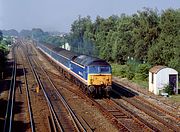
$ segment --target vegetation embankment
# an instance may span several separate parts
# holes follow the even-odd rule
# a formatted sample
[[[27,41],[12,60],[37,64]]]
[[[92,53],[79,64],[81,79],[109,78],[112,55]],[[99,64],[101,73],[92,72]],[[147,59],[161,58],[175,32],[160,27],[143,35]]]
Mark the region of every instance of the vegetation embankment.
[[[148,88],[148,72],[151,66],[148,64],[141,64],[135,61],[131,60],[132,61],[128,61],[126,64],[122,65],[116,64],[115,63],[111,64],[112,68],[112,73],[115,77],[116,76],[123,78],[127,78],[127,79],[132,81],[140,85],[144,88]]]
[[[0,81],[2,78],[2,73],[4,70],[6,66],[5,64],[7,59],[6,60],[6,55],[7,55],[9,50],[8,47],[8,46],[11,42],[9,38],[8,38],[5,40],[3,40],[3,36],[1,30],[0,33]]]

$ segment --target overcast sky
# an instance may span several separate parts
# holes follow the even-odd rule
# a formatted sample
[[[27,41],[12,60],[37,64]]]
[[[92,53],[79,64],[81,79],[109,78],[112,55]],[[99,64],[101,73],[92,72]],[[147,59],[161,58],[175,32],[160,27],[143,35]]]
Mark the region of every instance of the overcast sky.
[[[137,10],[142,10],[143,7],[156,8],[160,11],[169,8],[173,8],[175,9],[180,8],[180,0],[0,0],[0,29],[15,29],[19,31],[23,29],[31,29],[34,27],[38,27],[44,29],[42,30],[51,31],[55,30],[62,32],[69,32],[71,25],[74,20],[78,18],[78,15],[85,16],[89,15],[94,20],[98,14],[100,16],[105,17],[105,18],[114,14],[119,16],[122,12],[130,15],[137,12]]]

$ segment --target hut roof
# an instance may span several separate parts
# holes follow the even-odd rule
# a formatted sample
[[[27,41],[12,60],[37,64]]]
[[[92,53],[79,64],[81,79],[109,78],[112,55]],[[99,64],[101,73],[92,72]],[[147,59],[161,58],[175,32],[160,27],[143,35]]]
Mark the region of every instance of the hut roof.
[[[155,66],[150,69],[149,72],[156,74],[157,73],[161,70],[168,67],[164,66],[158,65],[159,66]]]

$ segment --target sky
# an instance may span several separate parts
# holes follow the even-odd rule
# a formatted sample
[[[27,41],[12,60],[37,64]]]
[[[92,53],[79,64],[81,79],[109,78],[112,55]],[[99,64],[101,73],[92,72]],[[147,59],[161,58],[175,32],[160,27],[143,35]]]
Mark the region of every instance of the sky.
[[[92,20],[95,20],[96,16],[100,16],[106,18],[112,15],[119,15],[123,13],[130,15],[137,12],[137,10],[143,10],[143,7],[147,7],[155,9],[156,7],[159,11],[171,8],[176,9],[180,8],[180,0],[123,0],[67,0],[0,0],[0,29],[15,29],[19,31],[23,29],[41,28],[46,31],[52,31],[69,32],[73,21],[77,19],[80,14],[83,17],[87,16],[91,16]]]

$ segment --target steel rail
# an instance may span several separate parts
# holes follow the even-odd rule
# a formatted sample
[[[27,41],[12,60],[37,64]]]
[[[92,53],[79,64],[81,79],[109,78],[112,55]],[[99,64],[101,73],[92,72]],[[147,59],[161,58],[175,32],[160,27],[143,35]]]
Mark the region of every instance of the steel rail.
[[[82,131],[86,132],[86,130],[81,123],[75,114],[66,101],[60,92],[59,92],[54,84],[50,78],[47,73],[44,69],[40,64],[37,64],[37,63],[34,59],[34,62],[38,65],[39,65],[42,70],[45,74],[51,84],[55,90],[57,94],[61,100],[61,101],[67,110],[74,124],[76,129],[78,132]]]
[[[51,109],[50,110],[50,106],[47,108],[49,108],[51,120],[52,121],[52,125],[54,132],[57,132],[56,127],[54,120],[55,120]],[[50,128],[51,130],[51,125],[49,123]],[[49,105],[49,104],[48,103],[48,105]]]
[[[56,91],[57,94],[61,100],[63,104],[69,113],[70,116],[75,126],[76,130],[80,132],[81,131],[86,131],[86,130],[81,123],[73,111],[67,103],[66,101],[57,89],[55,85],[54,85],[52,81],[49,77],[45,70],[44,70],[40,64],[38,64],[34,59],[34,63],[37,63],[35,64],[40,66],[40,67],[46,75],[51,84]]]
[[[7,131],[11,132],[12,128],[13,113],[14,99],[15,92],[16,82],[16,71],[17,67],[16,62],[16,57],[14,51],[14,49],[15,47],[12,48],[12,52],[14,59],[13,68],[11,80],[10,87],[10,89],[8,97],[8,102],[6,110],[5,120],[3,132],[9,132]]]
[[[28,105],[28,109],[30,117],[30,121],[32,132],[36,131],[35,130],[33,117],[31,104],[30,99],[29,89],[27,81],[27,79],[25,69],[23,64],[23,70],[25,82],[26,90],[26,94]]]
[[[47,101],[49,109],[50,109],[54,117],[60,131],[63,132],[62,126],[61,125],[55,112],[49,99],[45,91],[42,83],[37,73],[34,69],[32,64],[28,55],[24,52],[24,53],[26,56],[29,64],[34,77],[35,78],[38,85],[43,91],[43,93]],[[24,50],[23,51],[26,49],[23,47]]]
[[[24,81],[25,79],[24,84],[25,82],[26,96],[27,101],[29,116],[30,120],[31,130],[33,132],[35,131],[35,127],[33,117],[32,109],[30,99],[29,87],[28,86],[27,78],[25,68],[23,63],[22,66],[24,77]],[[22,52],[21,54],[20,52],[20,56],[23,58]]]
[[[138,109],[144,112],[158,121],[166,126],[172,130],[177,131],[179,131],[180,129],[180,128],[176,126],[173,124],[169,125],[169,123],[162,118],[158,116],[153,112],[145,108],[145,107],[141,105],[139,104],[141,103],[137,104],[137,100],[131,100],[126,97],[122,96],[122,94],[117,92],[116,90],[113,90],[113,92],[120,95],[122,99],[129,103]],[[134,95],[134,93],[127,89],[123,88],[121,89],[126,90],[124,91],[128,92]]]

